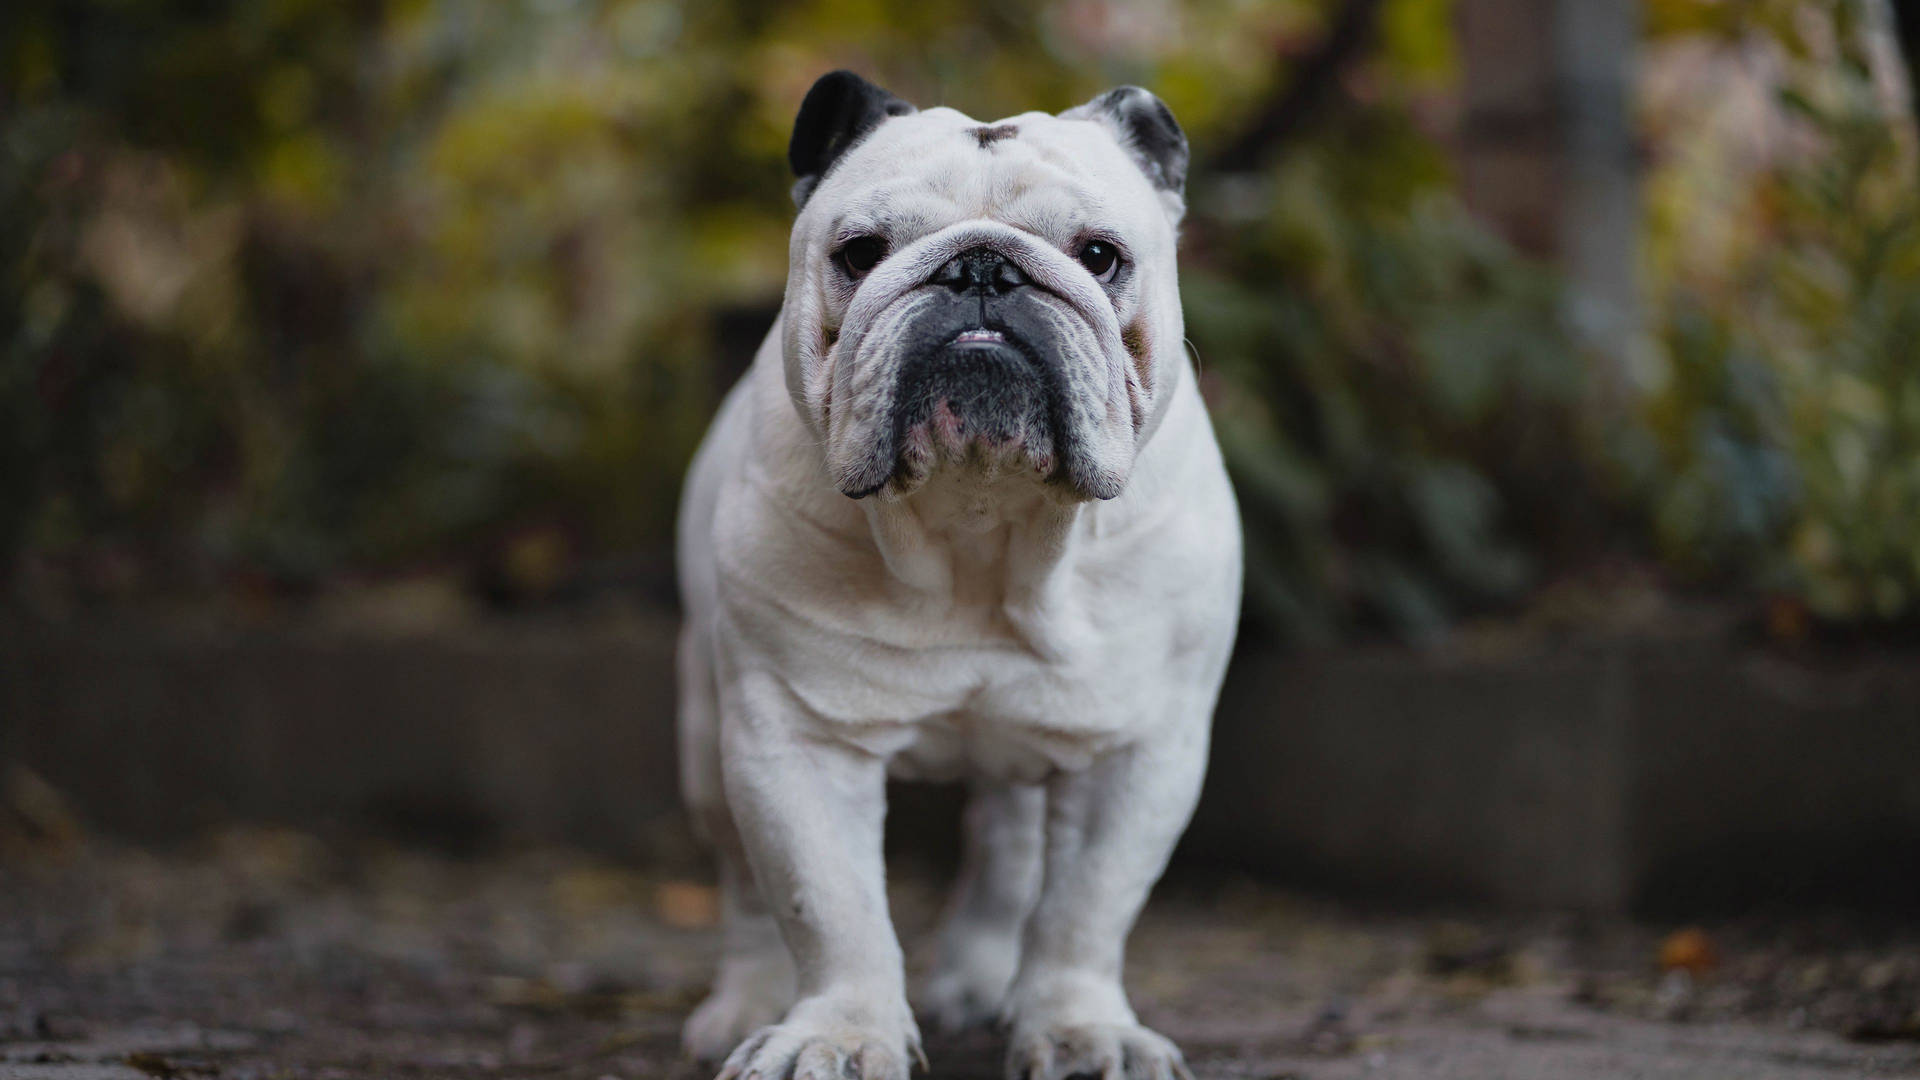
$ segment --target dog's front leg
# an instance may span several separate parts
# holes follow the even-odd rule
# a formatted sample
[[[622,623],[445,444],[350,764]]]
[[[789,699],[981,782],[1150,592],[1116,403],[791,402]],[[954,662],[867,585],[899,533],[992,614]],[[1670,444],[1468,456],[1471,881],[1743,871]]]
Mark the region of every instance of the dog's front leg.
[[[904,995],[902,956],[889,915],[882,848],[885,807],[885,763],[875,756],[814,733],[820,730],[799,701],[774,677],[749,673],[734,679],[722,697],[722,758],[727,797],[756,878],[796,963],[799,998],[783,1020],[748,1037],[726,1060],[720,1080],[904,1080],[920,1051],[919,1035]]]
[[[1130,1080],[1191,1079],[1178,1048],[1172,1042],[1139,1024],[1121,986],[1125,939],[1191,814],[1204,772],[1208,735],[1204,708],[1178,721],[1179,726],[1107,755],[1085,771],[1058,775],[1049,783],[1045,874],[1040,900],[1028,924],[1020,969],[1007,1003],[1012,1032],[1006,1071],[1011,1080],[1058,1080],[1081,1075]]]

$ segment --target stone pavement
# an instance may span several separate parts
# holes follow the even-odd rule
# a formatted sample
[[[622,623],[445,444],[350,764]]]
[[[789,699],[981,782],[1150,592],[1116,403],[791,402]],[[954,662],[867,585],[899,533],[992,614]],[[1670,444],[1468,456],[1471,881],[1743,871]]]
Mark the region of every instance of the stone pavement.
[[[704,1072],[679,1058],[676,1031],[713,961],[713,894],[696,876],[639,869],[550,849],[464,860],[322,841],[291,831],[229,830],[186,852],[165,855],[86,844],[58,852],[0,851],[0,1079],[129,1080],[172,1078],[526,1077],[702,1079]],[[1202,1080],[1617,1078],[1809,1080],[1856,1076],[1920,1076],[1920,928],[1807,917],[1708,926],[1700,933],[1570,918],[1361,914],[1244,884],[1179,880],[1162,887],[1133,942],[1129,985],[1144,1019],[1181,1043]],[[990,1032],[928,1040],[934,1078],[997,1078],[1000,1046]],[[930,873],[899,872],[895,911],[916,961],[938,899]]]

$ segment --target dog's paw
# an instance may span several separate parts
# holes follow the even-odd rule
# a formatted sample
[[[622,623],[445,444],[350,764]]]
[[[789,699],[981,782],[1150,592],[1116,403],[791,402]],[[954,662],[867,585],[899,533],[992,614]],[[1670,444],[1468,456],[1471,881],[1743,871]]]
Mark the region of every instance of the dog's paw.
[[[899,1014],[897,1018],[877,1017],[873,1010],[853,1007],[823,997],[799,1002],[783,1022],[760,1029],[745,1040],[728,1057],[716,1080],[907,1080],[913,1061],[926,1067],[918,1030],[903,1007],[886,1012]]]
[[[1078,1076],[1100,1077],[1104,1080],[1194,1080],[1179,1049],[1170,1040],[1138,1024],[1087,1024],[1016,1030],[1009,1047],[1006,1071],[1007,1080],[1063,1080]]]
[[[955,969],[935,972],[923,983],[918,997],[920,1011],[939,1031],[951,1034],[990,1024],[999,1018],[1007,980],[980,976],[968,971]]]
[[[788,1003],[778,995],[752,991],[742,988],[717,990],[706,998],[689,1016],[683,1028],[683,1046],[690,1057],[703,1062],[718,1061],[751,1034],[779,1020]]]
[[[951,935],[937,964],[921,986],[916,1001],[922,1013],[942,1032],[953,1033],[998,1021],[1019,961],[1019,941],[1015,935],[980,933]]]
[[[754,1032],[778,1021],[793,1003],[793,976],[790,963],[782,955],[762,964],[731,962],[716,981],[714,991],[689,1015],[682,1032],[684,1050],[692,1057],[703,1062],[717,1062]]]

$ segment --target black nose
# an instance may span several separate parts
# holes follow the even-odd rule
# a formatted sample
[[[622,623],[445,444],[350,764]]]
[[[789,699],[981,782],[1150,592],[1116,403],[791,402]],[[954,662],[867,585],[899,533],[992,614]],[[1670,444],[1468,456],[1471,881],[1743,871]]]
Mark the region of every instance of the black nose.
[[[933,277],[933,283],[946,286],[957,292],[977,291],[998,294],[1029,284],[1029,279],[1013,262],[998,252],[985,248],[974,248],[962,253],[942,266]]]

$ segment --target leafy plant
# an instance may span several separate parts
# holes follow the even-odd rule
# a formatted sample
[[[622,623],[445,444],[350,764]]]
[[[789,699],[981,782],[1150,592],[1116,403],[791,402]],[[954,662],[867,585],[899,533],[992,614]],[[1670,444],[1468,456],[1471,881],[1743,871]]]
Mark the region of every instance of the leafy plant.
[[[1671,281],[1660,293],[1667,365],[1648,418],[1662,452],[1647,481],[1655,499],[1657,536],[1668,559],[1700,578],[1737,583],[1744,579],[1803,599],[1818,615],[1843,620],[1898,618],[1920,609],[1920,176],[1916,173],[1913,131],[1872,75],[1859,3],[1837,0],[1786,18],[1723,31],[1744,48],[1758,48],[1781,64],[1774,134],[1782,148],[1731,197],[1740,232],[1724,253],[1704,265],[1679,247],[1699,221],[1684,217],[1684,185],[1654,188],[1655,270]]]
[[[1187,276],[1188,325],[1216,398],[1215,415],[1247,520],[1251,609],[1292,637],[1325,640],[1367,625],[1417,637],[1435,633],[1465,610],[1514,598],[1533,578],[1546,521],[1523,519],[1534,488],[1575,449],[1565,414],[1581,383],[1578,357],[1561,327],[1553,279],[1500,244],[1443,194],[1444,164],[1434,146],[1383,109],[1345,119],[1333,133],[1292,153],[1275,171],[1211,196],[1235,208],[1236,217],[1195,230],[1202,271]]]

